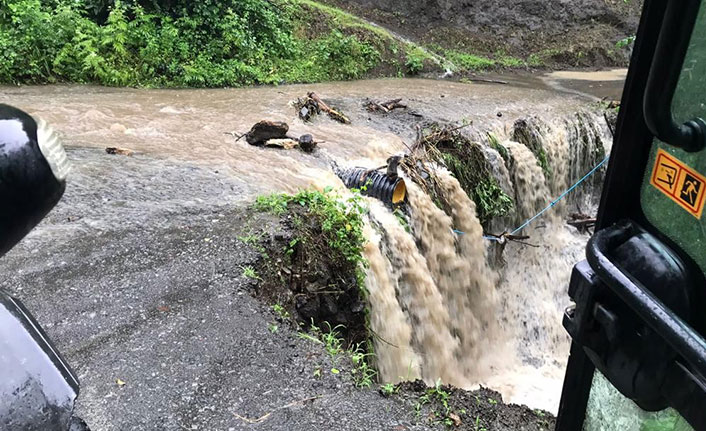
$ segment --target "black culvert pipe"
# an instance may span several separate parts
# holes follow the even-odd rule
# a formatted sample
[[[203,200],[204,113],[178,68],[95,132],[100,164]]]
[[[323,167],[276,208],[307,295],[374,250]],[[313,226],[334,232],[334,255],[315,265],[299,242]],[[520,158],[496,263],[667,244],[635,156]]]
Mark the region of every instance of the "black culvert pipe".
[[[387,204],[398,204],[403,202],[406,197],[406,185],[403,179],[399,177],[395,178],[390,178],[384,173],[377,171],[370,171],[364,168],[353,168],[355,169],[337,170],[337,174],[348,188],[361,190],[364,195],[376,198]]]

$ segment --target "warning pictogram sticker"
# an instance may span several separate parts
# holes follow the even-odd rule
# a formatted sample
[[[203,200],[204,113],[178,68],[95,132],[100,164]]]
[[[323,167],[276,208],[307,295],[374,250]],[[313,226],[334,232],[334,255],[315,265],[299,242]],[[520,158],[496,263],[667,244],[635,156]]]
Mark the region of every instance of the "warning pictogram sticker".
[[[695,217],[700,219],[702,215],[704,206],[706,202],[706,178],[673,156],[660,149],[658,152],[650,183]]]

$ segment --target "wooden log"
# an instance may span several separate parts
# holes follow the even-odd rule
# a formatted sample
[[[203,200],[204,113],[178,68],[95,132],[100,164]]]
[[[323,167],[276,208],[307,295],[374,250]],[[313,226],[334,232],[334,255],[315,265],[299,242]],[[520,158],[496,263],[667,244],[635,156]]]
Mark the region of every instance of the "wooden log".
[[[134,151],[129,149],[116,147],[109,147],[105,149],[106,153],[112,155],[117,155],[132,156],[134,153]]]
[[[272,139],[286,139],[289,126],[284,122],[279,122],[264,120],[255,124],[245,136],[247,142],[251,145],[262,145]]]
[[[271,148],[280,148],[286,150],[290,150],[299,146],[299,142],[297,140],[289,138],[283,139],[270,139],[266,141],[264,145]]]
[[[407,106],[399,102],[403,99],[399,99],[395,99],[381,103],[370,100],[366,105],[367,110],[370,112],[383,112],[388,113],[396,109],[406,109]]]
[[[309,92],[308,97],[314,101],[317,105],[320,110],[325,112],[333,119],[344,124],[349,124],[352,122],[345,115],[328,106],[317,94],[313,92]]]

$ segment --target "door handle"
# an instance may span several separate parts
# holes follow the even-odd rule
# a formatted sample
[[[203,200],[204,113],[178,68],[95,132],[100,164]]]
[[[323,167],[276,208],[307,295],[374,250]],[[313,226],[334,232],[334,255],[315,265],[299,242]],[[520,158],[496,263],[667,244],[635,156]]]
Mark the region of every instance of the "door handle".
[[[689,152],[701,151],[706,145],[706,122],[701,118],[695,118],[681,125],[676,122],[672,113],[672,102],[679,80],[685,56],[686,55],[701,4],[701,0],[669,0],[666,10],[649,75],[644,98],[644,115],[646,123],[652,134],[665,143],[681,148]]]
[[[669,310],[666,306],[638,281],[624,274],[609,258],[605,251],[613,249],[632,235],[632,226],[628,224],[621,224],[598,232],[590,239],[587,248],[587,259],[591,267],[600,280],[613,292],[686,361],[694,371],[702,376],[706,376],[706,341],[686,322]]]

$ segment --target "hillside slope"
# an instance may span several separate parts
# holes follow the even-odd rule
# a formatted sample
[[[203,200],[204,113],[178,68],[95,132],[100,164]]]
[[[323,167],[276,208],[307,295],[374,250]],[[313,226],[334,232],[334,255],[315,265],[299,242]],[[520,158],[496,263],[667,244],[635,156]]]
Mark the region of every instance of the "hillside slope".
[[[510,57],[522,60],[531,66],[556,68],[581,66],[585,67],[622,66],[629,60],[629,48],[616,46],[620,42],[636,33],[642,6],[641,0],[421,0],[325,0],[330,3],[371,20],[453,59],[463,53],[499,60]]]

